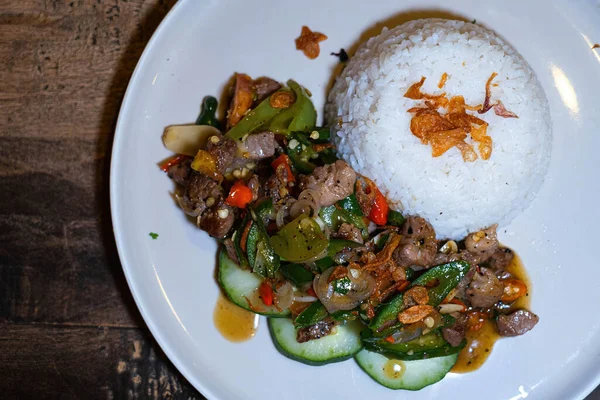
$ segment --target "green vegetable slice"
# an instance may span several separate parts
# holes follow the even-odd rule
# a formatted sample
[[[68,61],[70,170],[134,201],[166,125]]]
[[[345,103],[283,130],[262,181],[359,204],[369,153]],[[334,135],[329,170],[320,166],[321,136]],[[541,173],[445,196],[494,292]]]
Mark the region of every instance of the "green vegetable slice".
[[[440,332],[432,332],[421,336],[410,341],[402,343],[390,343],[383,339],[378,340],[374,342],[369,341],[365,341],[365,347],[369,349],[389,356],[401,360],[419,360],[429,358],[439,357],[457,353],[464,347],[466,341],[455,347],[452,346],[444,340]]]
[[[375,352],[363,349],[354,357],[361,368],[374,380],[387,388],[396,390],[400,389],[416,391],[442,380],[455,364],[458,358],[458,354],[449,355],[444,357],[439,357],[431,359],[410,361],[398,361]]]
[[[470,263],[461,260],[440,265],[432,268],[428,270],[414,281],[411,286],[416,286],[418,285],[428,287],[429,305],[438,306],[457,285],[470,269]]]
[[[287,264],[280,267],[280,271],[283,276],[290,282],[297,287],[299,287],[312,281],[314,277],[313,273],[305,268],[302,264],[297,264]]]
[[[343,361],[352,357],[361,350],[362,346],[359,333],[362,325],[357,321],[349,321],[346,323],[335,327],[332,333],[324,337],[303,343],[298,343],[296,339],[296,330],[291,320],[284,318],[269,318],[268,322],[271,335],[277,349],[285,356],[294,360],[310,365],[322,365],[330,363]]]
[[[369,324],[369,327],[375,336],[387,336],[388,330],[391,328],[397,328],[402,325],[398,320],[398,315],[403,307],[403,294],[399,293],[389,302],[380,306],[375,316]]]
[[[280,113],[281,113],[283,109],[271,107],[270,100],[273,94],[264,100],[256,107],[250,111],[247,115],[226,133],[227,136],[233,139],[240,140],[247,134],[249,134],[255,131],[260,127],[267,123]],[[281,89],[274,93],[283,92],[289,92],[289,89]]]
[[[219,129],[220,123],[217,118],[216,115],[218,107],[218,102],[216,98],[212,96],[206,96],[203,100],[201,108],[201,112],[196,121],[196,125],[207,125],[212,126]]]
[[[397,211],[389,209],[388,214],[388,222],[386,222],[390,225],[396,226],[400,226],[404,223],[405,219],[401,213]]]
[[[284,110],[262,127],[268,130],[277,133],[284,134],[288,134],[295,131],[310,131],[315,126],[316,120],[316,111],[312,102],[306,90],[293,80],[288,80],[288,85],[295,95],[296,99],[294,103],[288,108]]]
[[[328,313],[326,309],[320,301],[315,301],[307,308],[298,315],[294,321],[294,325],[301,327],[309,326],[313,325],[327,317]]]
[[[283,227],[278,233],[271,238],[271,244],[276,253],[284,259],[293,262],[303,262],[314,258],[322,254],[325,256],[325,252],[328,246],[329,242],[316,221],[304,214],[303,214]]]

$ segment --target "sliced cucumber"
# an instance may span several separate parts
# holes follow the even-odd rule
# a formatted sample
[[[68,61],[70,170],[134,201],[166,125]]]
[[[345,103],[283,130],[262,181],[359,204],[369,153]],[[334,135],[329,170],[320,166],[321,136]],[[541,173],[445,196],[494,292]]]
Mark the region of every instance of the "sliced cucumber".
[[[391,389],[419,390],[437,382],[444,378],[456,362],[458,354],[422,360],[408,361],[400,361],[391,359],[381,354],[364,349],[355,356],[355,359],[361,368],[373,379],[384,386]]]
[[[249,270],[243,269],[227,256],[227,251],[221,250],[219,257],[218,280],[220,285],[226,294],[233,303],[243,308],[256,313],[272,317],[284,317],[290,315],[289,310],[279,310],[273,306],[266,306],[262,301],[259,296],[258,288],[264,279]]]
[[[360,335],[361,324],[357,321],[349,321],[344,325],[340,325],[335,328],[335,332],[322,338],[313,340],[303,343],[298,343],[296,339],[296,329],[290,319],[281,319],[268,319],[269,327],[276,348],[285,356],[294,360],[310,365],[317,366],[335,362],[343,361],[352,357],[361,350],[362,346]]]

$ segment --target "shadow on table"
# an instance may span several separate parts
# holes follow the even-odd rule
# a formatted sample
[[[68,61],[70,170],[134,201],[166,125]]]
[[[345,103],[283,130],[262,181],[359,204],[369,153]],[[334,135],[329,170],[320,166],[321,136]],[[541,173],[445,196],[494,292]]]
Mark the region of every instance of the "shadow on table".
[[[96,150],[98,155],[104,155],[104,161],[98,171],[96,179],[98,206],[98,213],[101,217],[102,243],[116,287],[136,325],[146,330],[146,335],[149,341],[154,346],[157,357],[165,361],[184,387],[182,392],[186,397],[203,398],[168,361],[152,337],[139,313],[127,284],[120,262],[113,233],[110,209],[109,184],[111,154],[114,137],[114,132],[120,108],[126,88],[141,55],[152,35],[171,8],[176,4],[178,0],[166,0],[159,2],[150,10],[142,21],[122,54],[112,77],[110,87],[102,112],[101,132],[110,134],[99,137]]]

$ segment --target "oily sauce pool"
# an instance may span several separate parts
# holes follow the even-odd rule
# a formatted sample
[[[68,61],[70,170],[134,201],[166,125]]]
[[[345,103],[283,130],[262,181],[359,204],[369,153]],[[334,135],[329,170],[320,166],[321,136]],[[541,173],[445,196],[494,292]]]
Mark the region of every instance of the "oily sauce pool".
[[[254,336],[258,327],[259,315],[253,313],[235,305],[221,293],[219,295],[213,314],[213,320],[216,327],[223,337],[232,342],[242,342],[248,340]]]
[[[500,337],[496,330],[495,323],[489,320],[485,320],[481,329],[475,331],[467,330],[466,337],[467,343],[465,347],[459,354],[457,362],[450,372],[463,373],[471,372],[478,369],[486,360],[491,353],[495,343]],[[513,277],[522,281],[527,285],[528,293],[526,296],[520,298],[514,302],[510,309],[514,310],[522,308],[530,309],[530,303],[531,283],[523,265],[519,257],[515,254],[513,259],[510,264],[506,269]]]

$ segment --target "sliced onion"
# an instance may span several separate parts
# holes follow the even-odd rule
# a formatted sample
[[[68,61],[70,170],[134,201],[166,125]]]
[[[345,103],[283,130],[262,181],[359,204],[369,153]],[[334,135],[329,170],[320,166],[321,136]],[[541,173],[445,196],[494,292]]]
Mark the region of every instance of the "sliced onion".
[[[360,297],[355,294],[353,297],[347,295],[354,291],[353,287],[345,296],[334,292],[333,287],[328,280],[335,268],[334,266],[325,271],[321,274],[316,276],[313,282],[314,289],[318,297],[329,313],[335,312],[339,310],[351,310],[358,306],[358,305],[371,294],[365,296],[365,292],[362,292]],[[369,274],[361,274],[365,276]]]
[[[288,309],[292,303],[294,299],[293,287],[290,283],[286,281],[285,283],[276,289],[274,298],[274,302],[277,307],[282,310]]]
[[[320,198],[319,193],[312,189],[304,189],[300,194],[298,198],[301,199],[308,197],[308,196],[312,197],[313,202],[319,207],[320,207]]]
[[[376,287],[376,282],[374,278],[367,272],[354,269],[353,272],[356,271],[356,273],[352,273],[348,274],[349,278],[352,283],[351,290],[346,294],[350,299],[357,300],[361,301],[369,297],[374,291]]]
[[[299,194],[298,199],[301,200],[306,200],[314,204],[315,208],[315,213],[317,214],[320,208],[321,208],[320,197],[318,193],[315,190],[311,189],[305,189]]]
[[[422,335],[424,328],[420,326],[418,326],[413,329],[400,330],[396,332],[391,335],[394,339],[394,343],[404,343],[415,339]]]
[[[285,219],[289,213],[288,212],[288,206],[286,205],[282,205],[278,210],[276,214],[276,219],[275,217],[276,224],[278,228],[282,228],[283,227],[285,223]]]
[[[302,199],[304,200],[299,200],[294,203],[290,208],[290,216],[293,220],[303,214],[307,215],[312,216],[316,215],[316,206],[312,202]]]
[[[315,220],[323,232],[326,238],[329,240],[331,235],[331,231],[329,228],[329,227],[317,214],[313,219]]]
[[[367,228],[368,233],[371,234],[375,231],[376,231],[378,227],[377,224],[373,223],[374,222],[369,222],[369,224]]]

